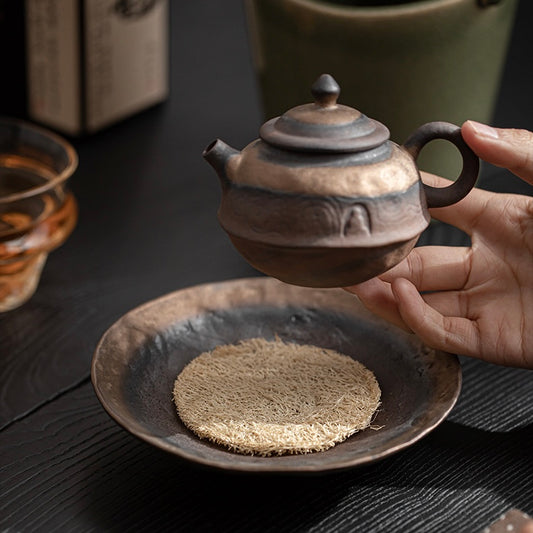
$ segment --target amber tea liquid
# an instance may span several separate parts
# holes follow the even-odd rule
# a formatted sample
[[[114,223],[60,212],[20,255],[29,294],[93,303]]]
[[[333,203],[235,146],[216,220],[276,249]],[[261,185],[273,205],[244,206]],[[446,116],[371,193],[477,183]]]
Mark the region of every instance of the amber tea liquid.
[[[62,184],[34,194],[31,191],[38,187],[47,185],[54,176],[48,168],[36,166],[35,161],[25,161],[20,157],[7,156],[0,159],[0,312],[16,307],[26,300],[34,293],[40,278],[40,274],[49,252],[62,244],[74,228],[77,218],[77,206],[73,195],[65,191]],[[29,197],[11,201],[5,201],[10,195],[26,192]]]

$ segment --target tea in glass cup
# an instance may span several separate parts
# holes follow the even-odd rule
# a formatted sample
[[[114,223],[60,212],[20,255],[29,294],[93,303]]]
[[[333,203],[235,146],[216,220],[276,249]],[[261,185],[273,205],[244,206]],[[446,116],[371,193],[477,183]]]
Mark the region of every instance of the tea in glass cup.
[[[11,310],[26,302],[36,291],[48,253],[61,245],[71,233],[77,221],[77,203],[66,185],[77,166],[78,160],[76,151],[66,140],[47,130],[16,119],[0,118],[0,312]]]

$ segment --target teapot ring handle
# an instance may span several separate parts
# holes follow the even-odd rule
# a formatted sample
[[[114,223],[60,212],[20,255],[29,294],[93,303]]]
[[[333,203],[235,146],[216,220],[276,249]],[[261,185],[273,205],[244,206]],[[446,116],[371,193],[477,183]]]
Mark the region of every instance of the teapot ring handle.
[[[443,139],[452,142],[461,153],[463,164],[462,170],[458,178],[450,185],[446,187],[432,187],[423,183],[424,190],[429,208],[444,207],[456,203],[467,195],[474,186],[478,176],[480,163],[479,159],[466,143],[461,134],[461,128],[453,124],[439,121],[427,123],[419,127],[407,140],[403,146],[415,161],[423,147],[429,142],[436,139]]]

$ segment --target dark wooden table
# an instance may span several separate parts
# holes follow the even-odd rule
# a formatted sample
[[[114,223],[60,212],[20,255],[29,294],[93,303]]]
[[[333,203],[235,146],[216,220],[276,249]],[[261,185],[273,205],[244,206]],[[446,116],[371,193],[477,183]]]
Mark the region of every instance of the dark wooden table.
[[[241,1],[210,2],[172,2],[171,64],[172,90],[168,102],[94,136],[75,141],[81,164],[71,184],[80,206],[79,225],[65,245],[50,256],[37,293],[23,308],[0,315],[0,531],[369,531],[472,532],[483,528],[512,506],[533,514],[533,377],[530,371],[499,367],[468,359],[462,360],[464,381],[460,399],[446,422],[412,448],[372,466],[320,477],[254,477],[199,469],[133,438],[110,419],[96,399],[89,377],[91,359],[98,339],[114,321],[133,307],[171,291],[201,283],[257,275],[234,250],[215,218],[220,193],[215,175],[201,158],[202,149],[217,135],[239,148],[257,136],[261,115],[248,47]],[[532,2],[522,0],[495,118],[495,125],[533,129],[533,65]],[[484,167],[479,186],[494,190],[531,193],[531,189],[502,169]],[[462,234],[438,223],[424,233],[419,243],[463,243]]]

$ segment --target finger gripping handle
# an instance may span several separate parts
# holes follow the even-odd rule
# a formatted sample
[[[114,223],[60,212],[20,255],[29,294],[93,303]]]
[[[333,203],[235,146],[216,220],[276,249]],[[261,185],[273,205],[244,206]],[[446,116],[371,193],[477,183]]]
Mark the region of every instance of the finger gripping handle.
[[[453,143],[458,149],[462,155],[463,165],[461,173],[455,182],[449,186],[441,188],[423,184],[426,196],[428,207],[443,207],[456,203],[467,195],[474,186],[479,172],[479,159],[463,140],[460,127],[446,122],[430,122],[419,127],[404,143],[404,147],[415,160],[424,146],[429,142],[436,139],[444,139]]]

